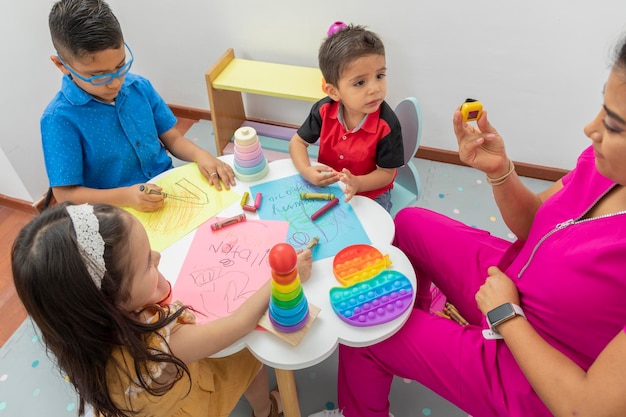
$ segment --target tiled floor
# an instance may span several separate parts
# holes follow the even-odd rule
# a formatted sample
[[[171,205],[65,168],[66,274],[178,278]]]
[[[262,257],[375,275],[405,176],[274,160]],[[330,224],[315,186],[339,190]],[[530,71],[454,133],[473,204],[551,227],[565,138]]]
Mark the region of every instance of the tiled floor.
[[[69,384],[54,366],[48,357],[28,319],[0,350],[0,417],[28,417],[33,416],[68,417],[76,415],[76,397]],[[479,172],[469,168],[423,160],[415,160],[423,185],[423,194],[416,204],[445,214],[478,228],[486,229],[495,235],[509,239],[513,239],[500,217],[491,195],[491,189]],[[467,417],[463,412],[416,383],[397,378],[394,382],[390,399],[392,413],[397,417],[419,417],[424,416]],[[316,366],[295,372],[302,414],[304,416],[327,407],[333,407],[336,401],[336,382],[337,356],[335,354]],[[213,151],[212,129],[209,122],[200,122],[192,127],[186,136],[196,140],[199,145]],[[250,417],[250,409],[243,399],[232,413],[233,417]],[[537,191],[547,188],[550,182],[531,179],[524,179],[528,186]],[[269,375],[273,382],[273,371]]]

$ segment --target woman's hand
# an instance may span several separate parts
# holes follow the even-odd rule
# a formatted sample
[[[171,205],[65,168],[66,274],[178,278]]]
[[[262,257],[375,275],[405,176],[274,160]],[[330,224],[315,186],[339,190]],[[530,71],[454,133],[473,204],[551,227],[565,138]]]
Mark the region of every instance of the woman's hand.
[[[497,267],[493,266],[488,269],[488,276],[483,284],[479,289],[475,296],[479,308],[484,315],[495,308],[505,303],[510,302],[519,306],[519,294],[517,288],[512,280]]]
[[[509,168],[509,162],[502,137],[498,133],[490,124],[487,117],[487,112],[483,111],[480,118],[475,126],[469,123],[463,122],[460,109],[456,109],[453,118],[453,125],[459,148],[459,156],[462,161],[470,166],[480,170],[492,178],[498,178],[505,174]]]

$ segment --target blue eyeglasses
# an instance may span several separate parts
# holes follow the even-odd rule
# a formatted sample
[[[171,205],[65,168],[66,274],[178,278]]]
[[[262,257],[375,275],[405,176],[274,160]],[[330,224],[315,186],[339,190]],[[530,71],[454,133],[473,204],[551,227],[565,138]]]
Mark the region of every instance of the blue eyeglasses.
[[[57,56],[61,62],[65,67],[72,75],[85,82],[87,82],[95,86],[100,86],[105,85],[111,83],[114,79],[119,78],[123,78],[129,71],[131,67],[134,60],[133,54],[131,50],[124,41],[124,47],[129,50],[130,56],[130,60],[123,65],[123,66],[113,73],[102,74],[89,77],[85,77],[79,74],[67,64],[63,60],[57,52]]]

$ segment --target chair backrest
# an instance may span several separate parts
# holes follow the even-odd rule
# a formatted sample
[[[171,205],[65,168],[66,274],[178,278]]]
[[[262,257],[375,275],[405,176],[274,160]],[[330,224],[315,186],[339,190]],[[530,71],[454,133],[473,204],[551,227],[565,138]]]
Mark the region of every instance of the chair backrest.
[[[421,120],[422,118],[420,105],[415,97],[407,97],[398,103],[394,111],[399,119],[402,131],[404,150],[404,164],[408,163],[414,156],[419,146],[421,138],[422,123]]]
[[[422,123],[421,118],[421,110],[417,99],[413,97],[407,97],[400,102],[394,110],[400,122],[402,133],[404,152],[404,166],[400,167],[391,194],[392,207],[391,214],[394,216],[401,209],[410,205],[414,204],[421,195],[422,186],[420,177],[414,162],[414,157],[420,144]]]

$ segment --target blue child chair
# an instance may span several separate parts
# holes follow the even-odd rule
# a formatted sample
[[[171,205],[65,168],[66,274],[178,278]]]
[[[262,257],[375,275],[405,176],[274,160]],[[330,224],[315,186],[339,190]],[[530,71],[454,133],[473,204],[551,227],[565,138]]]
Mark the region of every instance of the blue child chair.
[[[399,168],[391,194],[392,207],[391,214],[393,216],[401,209],[415,203],[420,196],[422,191],[422,186],[419,174],[414,163],[414,156],[420,144],[422,124],[422,118],[420,106],[415,97],[407,97],[401,101],[394,110],[400,122],[404,148],[404,161],[405,165]]]

